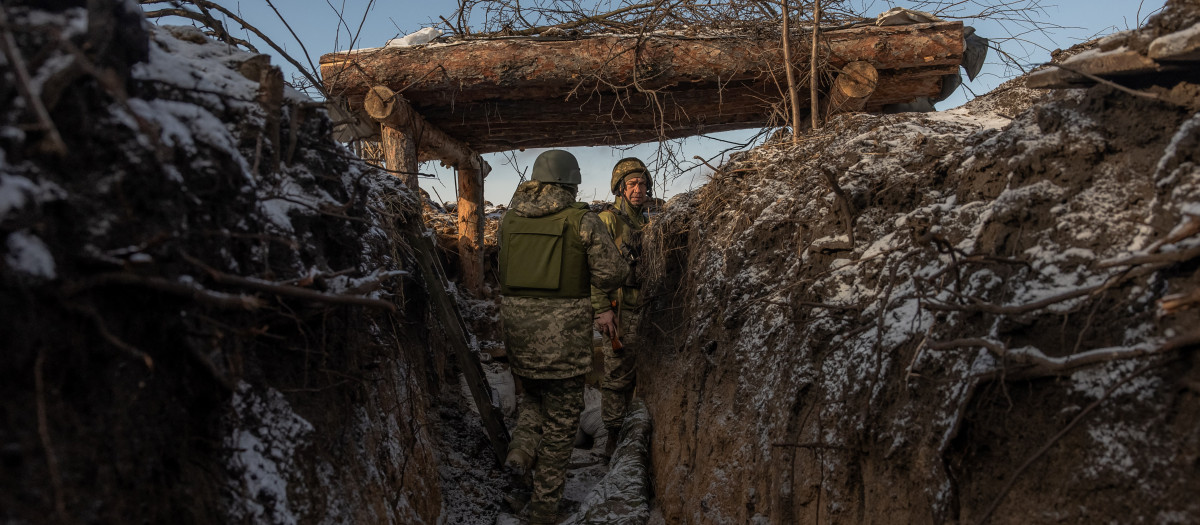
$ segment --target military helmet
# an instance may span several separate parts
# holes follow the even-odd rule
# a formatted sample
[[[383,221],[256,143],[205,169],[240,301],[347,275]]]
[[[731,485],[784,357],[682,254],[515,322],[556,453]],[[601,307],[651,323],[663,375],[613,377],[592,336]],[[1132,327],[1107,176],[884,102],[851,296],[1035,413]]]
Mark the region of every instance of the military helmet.
[[[633,157],[630,157],[619,160],[614,167],[612,172],[611,187],[613,195],[620,195],[622,182],[626,176],[635,173],[641,173],[646,179],[648,189],[652,184],[652,179],[649,171],[641,160]]]
[[[560,150],[549,150],[540,154],[534,162],[532,170],[532,179],[543,182],[561,184],[579,185],[581,181],[581,175],[578,162],[574,155],[566,151]]]

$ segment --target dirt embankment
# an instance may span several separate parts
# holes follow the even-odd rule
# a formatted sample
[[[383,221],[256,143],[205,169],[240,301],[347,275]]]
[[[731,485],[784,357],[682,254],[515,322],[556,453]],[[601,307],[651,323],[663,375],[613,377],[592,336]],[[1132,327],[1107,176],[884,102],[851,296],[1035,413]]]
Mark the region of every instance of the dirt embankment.
[[[1196,293],[1200,285],[1200,115],[1186,108],[1130,95],[1108,87],[1040,93],[1026,90],[1017,81],[961,109],[944,113],[840,117],[798,145],[778,144],[746,153],[695,194],[679,196],[656,221],[648,249],[656,256],[638,385],[655,421],[652,458],[656,500],[667,523],[993,523],[1104,522],[1191,523],[1199,522],[1200,372],[1196,358]]]
[[[39,119],[13,60],[0,61],[0,328],[4,351],[0,364],[0,520],[9,523],[85,522],[290,523],[300,522],[431,523],[444,513],[437,410],[432,399],[446,378],[445,352],[431,352],[427,300],[410,256],[420,210],[416,198],[394,179],[359,162],[331,140],[331,122],[317,104],[272,80],[268,62],[209,39],[192,28],[150,29],[133,2],[6,2],[6,30],[14,33],[33,94],[48,111]]]

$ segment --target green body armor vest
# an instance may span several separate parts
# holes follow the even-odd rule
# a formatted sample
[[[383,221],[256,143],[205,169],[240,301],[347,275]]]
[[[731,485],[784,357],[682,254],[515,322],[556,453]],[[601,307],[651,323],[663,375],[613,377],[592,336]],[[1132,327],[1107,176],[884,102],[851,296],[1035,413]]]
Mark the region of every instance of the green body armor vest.
[[[546,216],[534,218],[521,217],[513,213],[506,213],[502,221],[499,262],[501,294],[511,296],[570,298],[581,298],[590,296],[590,283],[586,249],[583,244],[580,232],[581,219],[588,210],[585,203],[575,203],[560,211]]]

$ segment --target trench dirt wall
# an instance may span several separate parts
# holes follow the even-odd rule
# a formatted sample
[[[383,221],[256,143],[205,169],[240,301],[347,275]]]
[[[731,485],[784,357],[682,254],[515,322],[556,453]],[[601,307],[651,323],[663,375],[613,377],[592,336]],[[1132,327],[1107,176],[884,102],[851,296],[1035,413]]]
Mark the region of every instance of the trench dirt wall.
[[[4,340],[0,375],[0,519],[8,523],[146,522],[151,523],[298,522],[433,523],[444,513],[436,397],[448,374],[443,353],[431,350],[428,301],[411,256],[421,210],[415,195],[392,177],[362,164],[331,139],[332,124],[321,107],[273,79],[269,61],[216,42],[192,28],[150,28],[134,2],[77,2],[38,6],[5,3],[8,23],[59,140],[37,121],[10,60],[0,64],[0,195],[0,339]]]
[[[1195,310],[1169,306],[1198,290],[1196,221],[1200,219],[1200,119],[1193,108],[1128,95],[1108,87],[1040,93],[1013,82],[959,110],[923,115],[841,116],[797,144],[771,144],[732,160],[703,189],[673,198],[650,234],[649,300],[639,364],[639,390],[656,424],[651,453],[656,500],[666,523],[1031,523],[1102,521],[1189,523],[1200,519],[1200,508],[1191,496],[1200,488]]]

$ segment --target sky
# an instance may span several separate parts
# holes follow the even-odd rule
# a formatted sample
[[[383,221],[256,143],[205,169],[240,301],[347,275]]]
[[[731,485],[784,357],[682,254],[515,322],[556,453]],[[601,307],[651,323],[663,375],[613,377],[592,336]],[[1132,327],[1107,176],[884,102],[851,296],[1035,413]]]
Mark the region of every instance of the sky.
[[[451,18],[457,7],[456,0],[270,0],[286,22],[286,26],[267,0],[215,0],[266,34],[296,60],[315,66],[322,54],[349,49],[383,46],[388,40],[432,25],[440,16]],[[1164,0],[1040,0],[1041,9],[1029,15],[1055,28],[1036,30],[1017,23],[967,18],[981,11],[979,4],[999,1],[965,0],[957,12],[943,14],[944,19],[960,19],[975,27],[979,35],[998,43],[1027,68],[1049,61],[1050,51],[1118,31],[1138,27],[1145,18],[1162,7]],[[580,161],[583,178],[578,199],[585,201],[611,198],[608,186],[612,166],[622,157],[637,156],[652,166],[660,153],[657,142],[624,148],[602,147],[568,148]],[[507,203],[520,179],[541,151],[532,149],[512,154],[484,154],[493,169],[485,181],[485,200],[498,204]],[[743,144],[755,135],[756,129],[689,138],[676,145],[684,160],[699,154],[718,167],[724,159],[716,156],[734,144]],[[951,98],[937,104],[938,109],[951,109],[1021,73],[1018,69],[999,65],[994,52],[989,52],[989,62],[975,81],[967,81]],[[666,198],[704,185],[711,170],[698,164],[669,182],[657,177],[654,190],[657,196]],[[419,182],[435,201],[448,202],[456,200],[453,171],[428,162],[419,171],[439,175]],[[920,2],[898,2],[851,0],[851,9],[873,16],[895,5],[920,9]],[[261,52],[270,52],[270,48],[234,22],[226,24],[232,34],[252,41]],[[297,70],[280,57],[273,57],[272,63],[282,66],[288,78]],[[191,23],[181,18],[166,23]]]

